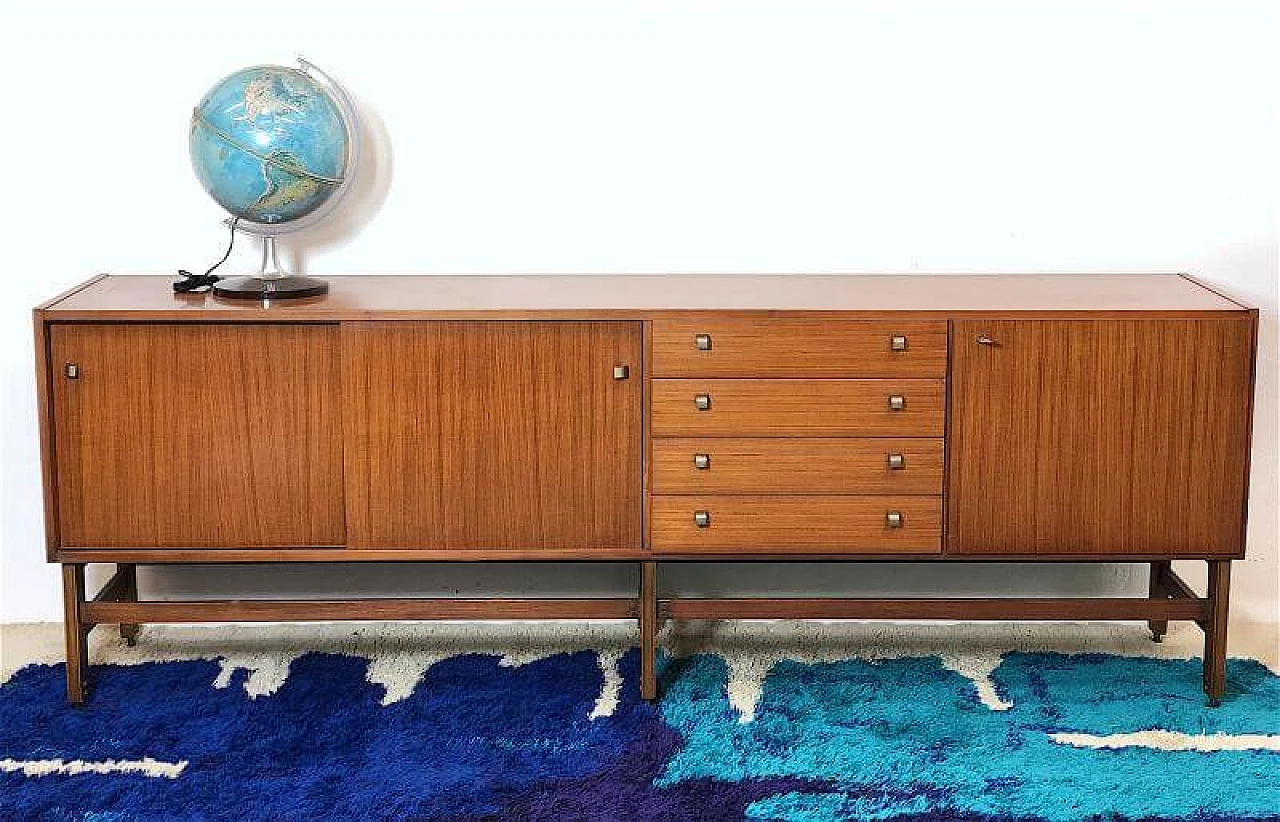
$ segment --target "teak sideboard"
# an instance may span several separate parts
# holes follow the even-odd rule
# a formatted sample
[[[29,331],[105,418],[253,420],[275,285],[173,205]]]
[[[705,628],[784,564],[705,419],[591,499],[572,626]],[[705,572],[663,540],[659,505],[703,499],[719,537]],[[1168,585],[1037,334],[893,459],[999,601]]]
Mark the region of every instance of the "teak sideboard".
[[[115,623],[131,641],[142,623],[351,619],[628,618],[639,620],[642,697],[657,698],[656,635],[664,619],[755,618],[1146,620],[1157,642],[1171,620],[1195,620],[1205,633],[1204,689],[1214,704],[1224,695],[1230,561],[1244,556],[1257,312],[1182,275],[974,276],[333,276],[329,295],[290,302],[248,303],[172,292],[168,277],[103,275],[38,307],[35,322],[48,560],[63,565],[69,700],[85,700],[88,631]],[[399,562],[590,560],[638,563],[637,596],[620,598],[139,601],[136,566],[168,563]],[[1150,565],[1149,596],[1102,598],[660,598],[656,572],[688,560],[1138,562]],[[1173,559],[1208,561],[1207,595],[1197,595],[1170,567]],[[113,562],[117,572],[95,597],[85,592],[85,566]]]

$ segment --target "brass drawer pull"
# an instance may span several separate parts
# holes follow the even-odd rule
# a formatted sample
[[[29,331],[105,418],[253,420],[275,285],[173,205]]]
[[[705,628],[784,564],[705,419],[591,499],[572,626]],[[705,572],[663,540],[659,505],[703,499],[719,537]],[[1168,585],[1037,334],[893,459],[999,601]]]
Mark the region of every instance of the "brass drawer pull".
[[[626,365],[615,365],[613,368],[613,379],[621,381],[629,379],[629,367]]]
[[[998,346],[999,344],[992,338],[986,335],[981,335],[976,338],[977,344],[987,346]]]
[[[885,518],[887,528],[895,529],[903,527],[903,515],[898,511],[888,511]]]
[[[905,407],[905,397],[902,395],[891,395],[888,399],[888,408],[892,411],[902,411]]]
[[[711,521],[711,517],[709,511],[703,510],[694,511],[694,517],[693,517],[695,526],[699,528],[709,528]]]
[[[79,375],[78,365],[74,363],[66,363],[64,366],[64,374],[67,379],[71,379],[73,380],[78,379]]]
[[[696,334],[694,339],[696,350],[705,351],[711,350],[712,346],[711,336],[709,334],[702,333]]]
[[[891,453],[887,455],[887,465],[890,470],[903,470],[905,467],[905,460],[904,455],[897,453]]]
[[[696,409],[700,411],[705,411],[711,409],[711,399],[709,394],[697,394],[694,399]]]
[[[709,454],[701,453],[696,453],[694,456],[694,465],[697,470],[707,470],[710,466],[710,459]]]
[[[898,352],[907,350],[907,338],[902,335],[895,335],[891,337],[890,346],[892,351]]]

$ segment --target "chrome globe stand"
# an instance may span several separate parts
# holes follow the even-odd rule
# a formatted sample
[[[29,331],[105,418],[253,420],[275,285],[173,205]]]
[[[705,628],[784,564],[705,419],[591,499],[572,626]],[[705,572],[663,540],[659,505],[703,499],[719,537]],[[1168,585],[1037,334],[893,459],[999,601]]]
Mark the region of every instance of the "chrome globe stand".
[[[321,279],[287,274],[278,260],[277,236],[267,235],[263,237],[262,254],[258,275],[230,277],[215,282],[211,289],[216,296],[237,299],[255,299],[259,300],[301,298],[324,295],[329,291],[328,283]]]

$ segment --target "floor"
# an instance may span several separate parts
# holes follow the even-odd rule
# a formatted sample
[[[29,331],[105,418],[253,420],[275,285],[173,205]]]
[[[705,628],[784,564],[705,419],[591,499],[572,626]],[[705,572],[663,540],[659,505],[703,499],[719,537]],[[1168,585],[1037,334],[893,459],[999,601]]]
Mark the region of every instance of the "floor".
[[[634,643],[634,624],[628,621],[584,622],[343,623],[194,626],[145,626],[136,647],[125,646],[112,626],[99,627],[90,635],[90,661],[135,664],[151,660],[217,659],[228,682],[238,668],[249,672],[245,687],[253,693],[272,693],[287,677],[291,662],[308,651],[330,651],[369,659],[371,680],[385,683],[389,698],[411,690],[424,671],[437,660],[465,652],[493,653],[509,658],[530,659],[583,648],[623,650]],[[764,675],[782,658],[803,661],[937,655],[951,668],[972,678],[980,696],[988,698],[985,679],[1008,650],[1108,653],[1178,659],[1200,656],[1203,634],[1191,623],[1172,623],[1163,644],[1152,643],[1142,623],[935,623],[746,621],[675,623],[663,635],[663,646],[678,656],[713,650],[730,662],[730,695],[737,709],[750,713]],[[0,624],[0,685],[25,664],[62,662],[62,629],[59,623]],[[1275,626],[1253,626],[1232,625],[1230,656],[1257,659],[1280,673],[1280,638]]]

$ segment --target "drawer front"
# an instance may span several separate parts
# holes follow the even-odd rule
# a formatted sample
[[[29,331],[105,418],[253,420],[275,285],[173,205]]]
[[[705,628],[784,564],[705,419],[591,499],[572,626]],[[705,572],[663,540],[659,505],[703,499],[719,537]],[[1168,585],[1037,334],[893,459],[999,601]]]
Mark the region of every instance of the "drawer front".
[[[846,321],[789,319],[767,320],[681,320],[655,320],[652,325],[653,375],[659,377],[944,377],[947,363],[947,323],[943,321]]]
[[[655,496],[652,501],[651,546],[656,553],[704,552],[735,553],[830,553],[939,554],[941,543],[942,498],[922,496]],[[890,525],[890,515],[896,513],[900,518],[896,527]]]
[[[944,457],[942,438],[667,438],[654,440],[652,453],[653,491],[658,494],[912,494],[941,495]]]
[[[768,436],[886,436],[939,437],[943,435],[945,396],[944,380],[686,380],[658,379],[652,380],[651,419],[654,436],[704,435],[711,436],[757,435]],[[901,408],[894,407],[897,399],[901,399]]]

